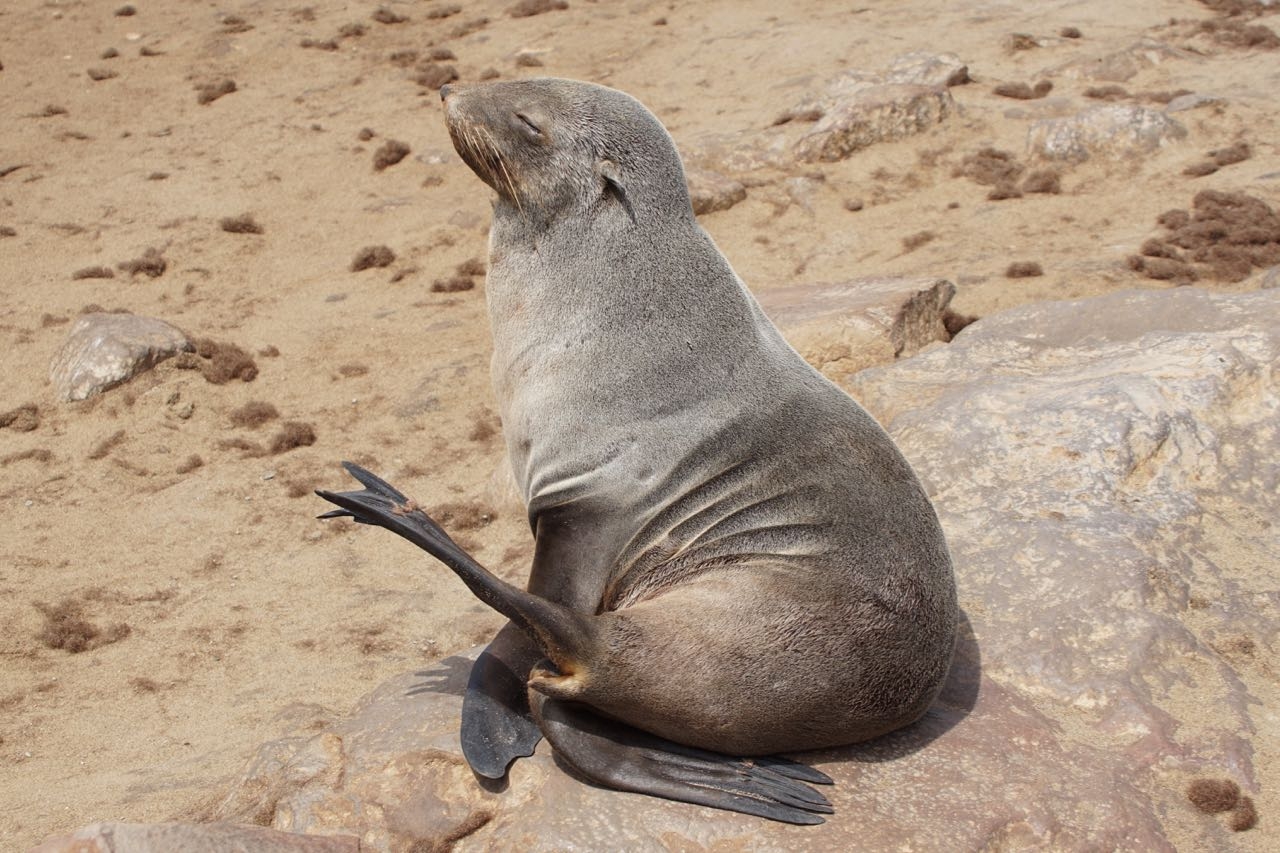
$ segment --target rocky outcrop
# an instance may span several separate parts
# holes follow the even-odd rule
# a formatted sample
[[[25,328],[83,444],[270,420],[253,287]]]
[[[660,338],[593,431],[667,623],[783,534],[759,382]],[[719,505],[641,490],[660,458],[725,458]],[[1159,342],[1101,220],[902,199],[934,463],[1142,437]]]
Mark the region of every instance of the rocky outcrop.
[[[1080,162],[1095,156],[1119,158],[1132,154],[1148,153],[1187,136],[1187,128],[1164,112],[1131,105],[1108,105],[1090,108],[1070,117],[1045,119],[1036,122],[1028,129],[1027,148],[1029,153],[1049,160]]]
[[[833,85],[842,89],[812,128],[795,143],[794,152],[800,162],[829,162],[845,159],[855,152],[880,142],[896,140],[922,132],[940,123],[955,111],[955,103],[946,87],[872,82],[852,80],[845,85],[840,81]]]
[[[1280,554],[1280,393],[1280,292],[1227,295],[1182,289],[1118,293],[1078,302],[1042,303],[986,318],[916,357],[840,377],[888,429],[921,475],[948,533],[964,612],[955,665],[940,699],[918,724],[868,744],[802,756],[836,779],[828,793],[836,812],[823,826],[800,828],[584,785],[558,767],[545,744],[534,757],[516,763],[506,787],[482,788],[463,763],[457,733],[462,694],[475,650],[391,681],[365,699],[349,720],[265,745],[216,813],[221,819],[272,824],[277,830],[360,836],[362,850],[608,849],[887,850],[1123,849],[1127,850],[1228,849],[1229,825],[1193,809],[1184,792],[1195,777],[1230,778],[1255,797],[1254,751],[1280,693],[1264,655],[1279,642],[1274,569]]]
[[[51,360],[49,374],[56,396],[63,401],[83,400],[120,384],[179,352],[192,350],[192,344],[181,330],[163,321],[126,313],[89,313],[81,316],[72,327],[66,341]]]

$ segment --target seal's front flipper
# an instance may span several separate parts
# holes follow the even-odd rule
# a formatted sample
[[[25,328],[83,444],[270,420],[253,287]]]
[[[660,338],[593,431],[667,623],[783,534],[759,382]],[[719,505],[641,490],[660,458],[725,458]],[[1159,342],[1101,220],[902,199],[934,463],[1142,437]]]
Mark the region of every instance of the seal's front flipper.
[[[543,657],[535,643],[513,623],[508,623],[477,659],[472,669],[462,708],[461,743],[463,752],[474,773],[487,778],[500,780],[513,760],[532,754],[543,736],[529,709],[526,684],[530,669]]]
[[[679,745],[623,724],[602,718],[583,706],[553,699],[530,690],[530,701],[536,719],[559,757],[589,781],[608,787],[739,812],[787,823],[809,825],[824,823],[820,815],[834,812],[827,798],[804,783],[831,784],[831,780],[819,772],[780,758],[740,759]]]
[[[352,517],[359,522],[383,527],[406,539],[434,556],[454,571],[479,599],[511,620],[531,638],[562,674],[568,675],[580,669],[584,661],[590,659],[595,640],[595,625],[589,618],[576,613],[563,606],[520,589],[495,576],[464,551],[414,502],[375,475],[350,462],[343,462],[345,469],[366,487],[362,491],[335,493],[317,489],[317,494],[341,508],[324,514],[320,518]]]

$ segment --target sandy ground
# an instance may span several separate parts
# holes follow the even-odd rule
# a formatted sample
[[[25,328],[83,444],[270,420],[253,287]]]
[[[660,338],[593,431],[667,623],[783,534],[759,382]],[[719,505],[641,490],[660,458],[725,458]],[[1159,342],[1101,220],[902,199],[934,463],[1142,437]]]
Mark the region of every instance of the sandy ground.
[[[437,566],[393,537],[313,519],[325,506],[309,489],[345,485],[337,460],[350,457],[379,471],[430,508],[447,504],[479,558],[515,580],[526,568],[531,542],[520,514],[497,509],[486,487],[502,453],[487,376],[488,333],[481,276],[472,290],[439,293],[431,287],[485,252],[488,192],[452,154],[434,89],[413,81],[432,48],[448,48],[462,80],[549,75],[595,80],[634,93],[687,145],[709,132],[760,129],[843,68],[882,69],[901,52],[953,50],[968,63],[975,82],[952,90],[962,113],[931,132],[795,174],[822,173],[803,202],[771,183],[703,222],[745,279],[756,289],[871,274],[938,274],[958,283],[957,309],[980,316],[1029,301],[1165,284],[1126,267],[1165,209],[1189,207],[1198,189],[1242,191],[1280,203],[1280,51],[1196,29],[1216,13],[1201,2],[793,2],[784,15],[775,2],[571,2],[568,9],[514,19],[509,1],[445,3],[387,2],[403,23],[375,21],[378,2],[135,2],[135,14],[119,15],[121,0],[7,0],[0,11],[0,345],[0,412],[34,403],[39,426],[0,428],[0,813],[0,848],[21,849],[51,833],[99,820],[145,821],[197,816],[263,740],[342,712],[384,678],[487,639],[499,623]],[[1103,83],[1053,71],[1068,62],[1126,48],[1146,36],[1187,50],[1120,84],[1132,95],[1188,89],[1222,96],[1222,103],[1179,114],[1189,138],[1148,157],[1085,165],[1063,173],[1061,192],[992,202],[988,187],[955,172],[967,156],[988,145],[1022,155],[1028,123],[1096,104],[1084,92]],[[257,378],[217,384],[169,364],[86,404],[58,404],[46,379],[48,361],[87,305],[151,315],[253,355]],[[151,248],[168,262],[160,277],[72,278],[75,271],[137,259]],[[1209,151],[1245,141],[1253,157],[1200,178],[1182,174]],[[992,93],[997,83],[1053,81],[1048,98],[1018,101]],[[390,266],[350,271],[357,252],[383,244],[396,255]],[[412,149],[402,162],[376,171],[374,154],[390,139]],[[226,232],[219,221],[247,214],[262,233]],[[201,104],[201,87],[232,79],[236,91]],[[1006,278],[1012,261],[1038,262],[1042,277]],[[1013,50],[1012,33],[1034,35],[1036,46]],[[314,444],[288,448],[304,428],[312,427]],[[1255,288],[1256,278],[1207,287]]]

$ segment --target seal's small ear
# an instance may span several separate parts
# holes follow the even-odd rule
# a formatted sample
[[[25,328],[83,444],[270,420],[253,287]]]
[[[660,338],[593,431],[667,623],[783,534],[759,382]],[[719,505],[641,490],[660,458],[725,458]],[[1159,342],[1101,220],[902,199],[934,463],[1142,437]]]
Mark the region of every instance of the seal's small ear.
[[[614,162],[606,159],[600,161],[597,165],[597,172],[605,182],[604,191],[605,195],[612,195],[623,207],[634,224],[636,217],[623,184],[621,171]]]

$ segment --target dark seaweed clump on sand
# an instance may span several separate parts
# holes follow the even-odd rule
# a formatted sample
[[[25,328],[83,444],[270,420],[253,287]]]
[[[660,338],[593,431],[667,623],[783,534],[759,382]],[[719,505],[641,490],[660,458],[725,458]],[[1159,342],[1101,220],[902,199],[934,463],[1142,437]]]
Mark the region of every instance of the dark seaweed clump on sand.
[[[1129,257],[1128,266],[1149,278],[1185,284],[1201,278],[1235,283],[1246,278],[1256,269],[1280,264],[1280,217],[1266,202],[1243,193],[1205,190],[1195,194],[1191,211],[1170,210],[1158,217],[1157,222],[1168,230],[1165,236],[1146,240],[1137,254]]]

